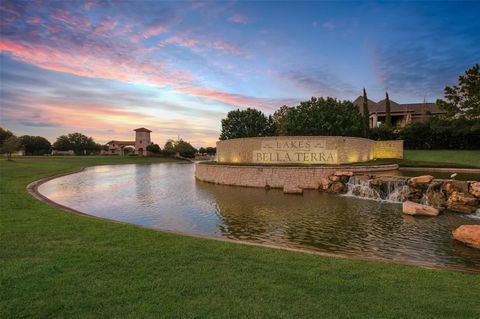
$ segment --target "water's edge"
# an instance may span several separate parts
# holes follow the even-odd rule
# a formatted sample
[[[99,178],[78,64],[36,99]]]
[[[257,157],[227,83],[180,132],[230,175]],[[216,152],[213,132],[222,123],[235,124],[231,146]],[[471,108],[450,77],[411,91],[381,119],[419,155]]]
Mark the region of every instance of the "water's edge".
[[[236,240],[228,238],[202,235],[184,232],[161,229],[130,223],[108,218],[92,215],[58,203],[41,194],[38,189],[41,185],[50,181],[61,177],[80,173],[91,167],[100,166],[102,165],[95,165],[93,166],[85,167],[79,170],[54,175],[31,182],[26,187],[27,192],[34,198],[47,204],[53,207],[61,209],[66,212],[82,216],[141,228],[169,234],[224,242],[252,246],[296,252],[324,257],[358,260],[370,262],[378,262],[398,265],[411,266],[427,269],[449,271],[456,271],[473,274],[480,274],[480,269],[476,270],[477,269],[444,266],[440,265],[401,259],[392,259],[375,256],[363,256],[354,254],[338,253],[329,253],[318,250],[301,247],[291,244],[272,244],[246,240]],[[131,164],[120,164],[117,166],[129,165]]]

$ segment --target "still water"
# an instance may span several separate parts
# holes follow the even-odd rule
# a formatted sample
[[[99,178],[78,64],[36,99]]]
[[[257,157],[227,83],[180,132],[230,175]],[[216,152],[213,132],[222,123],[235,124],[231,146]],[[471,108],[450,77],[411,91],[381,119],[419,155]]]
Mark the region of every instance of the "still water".
[[[412,217],[402,214],[401,205],[320,193],[314,190],[305,191],[303,196],[283,194],[281,190],[271,190],[217,185],[196,181],[194,177],[194,164],[165,163],[91,167],[82,172],[54,179],[40,186],[39,191],[53,201],[92,215],[163,230],[271,244],[366,258],[379,258],[409,263],[420,263],[432,266],[480,272],[480,251],[465,246],[451,239],[451,231],[462,224],[480,224],[480,215],[463,215],[446,212],[435,218]]]

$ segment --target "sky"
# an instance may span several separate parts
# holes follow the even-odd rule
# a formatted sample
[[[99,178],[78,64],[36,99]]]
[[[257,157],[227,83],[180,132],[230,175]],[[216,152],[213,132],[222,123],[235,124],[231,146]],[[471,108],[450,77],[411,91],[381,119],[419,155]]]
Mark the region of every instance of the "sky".
[[[78,131],[102,143],[112,140],[134,140],[134,128],[146,127],[152,130],[152,140],[162,146],[167,139],[180,137],[196,146],[214,146],[220,134],[222,120],[231,109],[253,107],[270,114],[283,105],[294,105],[313,96],[327,96],[351,100],[359,96],[364,86],[372,100],[381,100],[388,90],[391,99],[399,103],[432,102],[442,97],[445,85],[453,85],[464,71],[480,61],[480,1],[458,2],[385,2],[243,1],[222,2],[206,1],[179,1],[173,2],[120,0],[20,1],[1,0],[0,5],[1,28],[0,49],[0,125],[19,135],[41,135],[53,142],[60,135]]]

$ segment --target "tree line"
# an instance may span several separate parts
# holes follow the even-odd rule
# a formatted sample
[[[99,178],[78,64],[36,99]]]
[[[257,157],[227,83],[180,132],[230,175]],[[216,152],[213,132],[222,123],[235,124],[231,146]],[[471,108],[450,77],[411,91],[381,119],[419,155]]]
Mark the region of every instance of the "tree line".
[[[476,64],[459,77],[458,84],[452,87],[446,86],[444,90],[445,97],[436,101],[437,106],[447,113],[440,115],[432,115],[424,122],[413,122],[403,128],[392,128],[391,107],[388,92],[386,93],[385,108],[386,115],[385,122],[375,128],[369,128],[369,116],[367,92],[363,88],[363,99],[362,112],[350,101],[343,101],[332,98],[314,97],[295,106],[290,107],[285,105],[281,107],[272,114],[268,116],[259,110],[251,108],[233,110],[228,113],[226,118],[221,121],[222,126],[220,140],[249,137],[268,136],[311,136],[315,135],[330,136],[349,136],[370,138],[376,140],[404,139],[406,148],[419,149],[439,149],[443,148],[460,149],[480,149],[480,66]]]
[[[73,151],[75,155],[95,155],[100,154],[102,150],[108,151],[108,146],[96,143],[93,138],[80,133],[72,133],[59,136],[52,145],[46,138],[39,136],[35,136],[25,135],[18,137],[9,130],[0,127],[0,153],[6,154],[8,159],[11,159],[12,154],[18,151],[22,150],[25,155],[42,155],[51,154],[52,150],[67,151]],[[189,143],[181,139],[175,141],[170,139],[165,144],[162,150],[158,144],[152,143],[145,148],[153,155],[157,155],[172,156],[178,154],[184,157],[193,158],[197,152],[209,154],[215,154],[216,149],[212,147],[202,148],[198,150]]]

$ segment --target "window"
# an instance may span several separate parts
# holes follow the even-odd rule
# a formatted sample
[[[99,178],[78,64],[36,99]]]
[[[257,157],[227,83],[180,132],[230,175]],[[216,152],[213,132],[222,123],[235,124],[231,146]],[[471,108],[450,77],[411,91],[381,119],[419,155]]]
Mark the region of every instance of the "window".
[[[142,144],[142,140],[140,140],[139,143]]]

